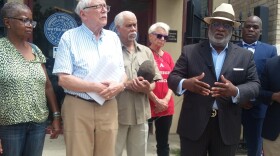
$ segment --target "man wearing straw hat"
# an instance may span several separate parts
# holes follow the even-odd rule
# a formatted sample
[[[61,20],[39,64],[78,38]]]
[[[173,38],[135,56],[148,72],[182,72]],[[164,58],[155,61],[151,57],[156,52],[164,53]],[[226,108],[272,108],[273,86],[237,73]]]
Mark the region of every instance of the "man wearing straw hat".
[[[208,156],[234,156],[238,144],[240,139],[241,121],[241,108],[239,104],[257,96],[260,86],[252,53],[230,42],[230,40],[234,28],[238,28],[241,24],[234,20],[235,18],[234,10],[230,4],[223,3],[216,8],[211,17],[204,18],[204,21],[209,25],[208,34],[209,40],[199,43],[185,46],[181,55],[177,61],[173,71],[169,74],[168,83],[169,87],[178,95],[184,94],[184,99],[179,120],[177,131],[180,137],[181,149],[181,156],[206,156],[208,152]]]

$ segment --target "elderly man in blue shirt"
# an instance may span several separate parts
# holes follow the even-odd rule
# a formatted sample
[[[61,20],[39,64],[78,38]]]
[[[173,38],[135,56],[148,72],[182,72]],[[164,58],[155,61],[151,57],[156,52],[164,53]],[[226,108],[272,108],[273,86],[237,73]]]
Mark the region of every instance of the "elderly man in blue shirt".
[[[124,68],[121,44],[117,35],[113,32],[103,29],[107,22],[107,14],[110,9],[105,0],[80,0],[77,5],[75,12],[81,17],[82,25],[76,28],[66,31],[61,38],[58,48],[58,52],[55,61],[53,73],[58,75],[59,79],[59,85],[63,87],[66,94],[62,107],[62,116],[64,123],[64,134],[66,146],[66,156],[88,156],[90,155],[113,156],[115,153],[115,143],[118,126],[118,114],[117,103],[115,96],[120,92],[124,90],[124,83],[126,79]],[[103,74],[104,79],[97,81],[94,78],[99,76]],[[87,93],[92,93],[99,98],[93,98]],[[116,77],[115,73],[110,70],[118,71],[119,77]],[[97,99],[101,99],[106,102],[97,102]],[[86,79],[89,74],[92,79]],[[92,73],[94,71],[98,72]]]

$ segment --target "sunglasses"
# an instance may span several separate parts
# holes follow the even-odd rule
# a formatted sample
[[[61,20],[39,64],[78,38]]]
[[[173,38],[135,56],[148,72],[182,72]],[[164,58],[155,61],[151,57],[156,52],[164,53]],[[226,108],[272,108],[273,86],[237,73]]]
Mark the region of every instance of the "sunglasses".
[[[157,39],[161,39],[164,38],[164,40],[168,40],[168,35],[156,34],[158,33],[151,33],[157,37]]]

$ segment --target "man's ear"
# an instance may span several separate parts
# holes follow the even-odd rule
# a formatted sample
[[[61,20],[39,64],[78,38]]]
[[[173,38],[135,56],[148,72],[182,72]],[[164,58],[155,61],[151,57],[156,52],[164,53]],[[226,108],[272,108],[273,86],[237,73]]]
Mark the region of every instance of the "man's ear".
[[[3,18],[3,23],[5,27],[9,29],[10,27],[11,29],[10,20],[7,18]]]
[[[120,26],[116,25],[115,28],[116,26],[116,32],[119,36],[119,32]]]
[[[260,31],[260,35],[262,35],[262,28]]]
[[[80,17],[81,19],[85,19],[85,13],[82,9],[80,12]]]

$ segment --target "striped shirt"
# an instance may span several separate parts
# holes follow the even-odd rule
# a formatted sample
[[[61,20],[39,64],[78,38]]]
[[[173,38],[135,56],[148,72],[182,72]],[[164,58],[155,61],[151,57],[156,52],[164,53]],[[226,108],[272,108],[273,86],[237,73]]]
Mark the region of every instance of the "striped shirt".
[[[86,27],[87,26],[83,24],[76,28],[71,29],[65,32],[62,36],[60,42],[58,46],[58,51],[56,56],[53,70],[53,74],[63,73],[72,75],[77,77],[83,79],[88,75],[90,71],[94,69],[97,65],[102,58],[103,61],[105,57],[109,61],[115,61],[116,64],[118,64],[120,69],[125,73],[122,53],[121,44],[118,36],[114,32],[103,29],[100,38],[96,41],[96,37],[91,30]],[[77,92],[65,89],[64,89],[66,93],[77,95],[85,99],[91,99],[86,93],[82,92]]]

